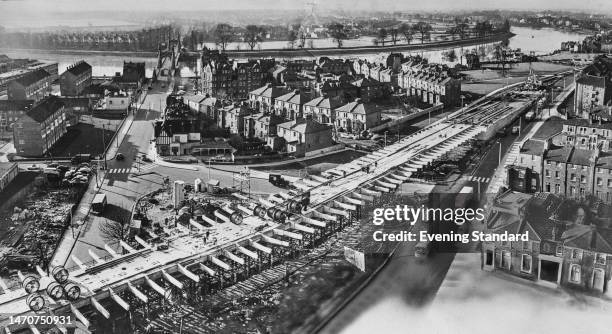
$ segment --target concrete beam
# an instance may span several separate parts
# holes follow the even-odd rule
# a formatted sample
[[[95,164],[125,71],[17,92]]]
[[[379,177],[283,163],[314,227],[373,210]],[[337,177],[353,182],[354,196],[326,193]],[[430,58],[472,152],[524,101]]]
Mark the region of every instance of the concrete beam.
[[[179,264],[177,266],[179,272],[193,281],[197,283],[200,281],[199,276],[195,274],[190,271],[185,267]]]
[[[129,253],[133,253],[137,251],[128,244],[125,241],[121,240],[119,242],[122,248]]]
[[[370,195],[363,194],[363,193],[354,192],[349,196],[351,196],[360,200],[365,201],[372,202],[374,199],[374,197]]]
[[[314,180],[318,182],[325,183],[329,182],[329,180],[325,178],[318,176],[314,175],[310,175],[309,177]]]
[[[210,218],[204,215],[202,215],[203,220],[212,225],[214,225],[219,224]]]
[[[403,181],[396,179],[394,179],[390,177],[386,177],[382,179],[385,182],[392,184],[398,185],[403,183]]]
[[[97,264],[102,264],[106,262],[99,257],[93,250],[89,249],[88,248],[88,253],[94,260]]]
[[[220,267],[225,270],[228,270],[228,272],[231,268],[232,267],[228,264],[222,261],[214,256],[210,256],[210,259],[212,263]]]
[[[366,188],[364,188],[362,187],[359,191],[364,194],[367,195],[374,196],[378,197],[381,196],[381,192]]]
[[[276,239],[262,234],[261,236],[264,241],[268,243],[281,246],[288,247],[290,246],[289,242]]]
[[[105,243],[104,247],[107,252],[114,258],[116,259],[120,257],[121,257],[114,249],[106,244]]]
[[[331,215],[321,212],[315,210],[313,211],[312,212],[313,216],[317,217],[315,218],[320,218],[326,220],[333,221],[337,221],[337,217],[332,215]]]
[[[166,270],[162,270],[162,274],[163,278],[171,284],[180,289],[184,289],[184,285],[178,280],[169,274]]]
[[[389,188],[385,188],[385,187],[374,185],[376,186],[373,186],[374,189],[378,191],[387,193],[391,191],[390,190]]]
[[[327,224],[326,223],[326,222],[313,219],[309,217],[304,217],[302,218],[303,222],[307,223],[311,225],[317,226],[323,228],[325,228]]]
[[[397,186],[396,184],[388,182],[386,182],[382,180],[376,180],[375,183],[376,184],[383,187],[391,189],[395,189]]]
[[[72,253],[71,258],[80,269],[85,270],[87,268],[80,259],[79,259],[73,254]]]
[[[348,204],[343,202],[337,201],[339,200],[334,200],[334,204],[343,209],[346,210],[356,211],[357,209],[357,207],[356,206],[352,204]]]
[[[129,303],[128,303],[124,300],[110,288],[108,289],[107,289],[111,298],[112,299],[122,308],[126,311],[129,311],[130,308]]]
[[[148,277],[146,276],[143,278],[145,279],[145,283],[155,291],[157,292],[165,298],[169,297],[168,290],[163,288],[155,282]]]
[[[111,318],[110,317],[110,314],[108,310],[107,310],[92,296],[90,299],[91,303],[93,306],[98,312],[99,313],[107,319]]]
[[[237,205],[236,207],[243,212],[249,216],[255,215],[254,214],[254,212],[252,210],[245,207],[241,205]]]
[[[227,223],[229,223],[232,221],[229,218],[219,212],[219,210],[215,210],[214,212],[214,216],[218,218]]]
[[[290,227],[297,230],[310,234],[314,234],[316,229],[302,225],[296,222],[292,222],[291,224],[290,222]]]
[[[302,240],[303,238],[303,236],[301,234],[283,230],[279,229],[275,229],[273,230],[274,234],[285,236],[296,240]]]
[[[254,241],[249,240],[249,244],[254,248],[267,254],[271,254],[272,250],[271,248],[264,246]]]
[[[201,270],[205,272],[209,275],[211,276],[215,276],[216,274],[216,272],[202,263],[199,263],[199,266]]]
[[[90,323],[88,319],[72,304],[70,304],[70,308],[71,312],[75,315],[75,318],[81,322],[86,328],[89,328],[90,327]]]
[[[327,213],[339,215],[341,215],[347,218],[350,218],[350,214],[347,212],[346,211],[330,207],[331,206],[323,206],[323,210]]]
[[[350,197],[347,196],[343,197],[343,199],[346,203],[349,203],[355,205],[364,205],[365,203],[365,201],[358,199],[357,199]]]
[[[193,219],[190,219],[189,221],[190,225],[191,225],[196,228],[200,230],[205,230],[205,227]]]
[[[258,259],[258,254],[255,252],[249,250],[237,244],[236,246],[238,251],[247,256],[253,259]]]
[[[134,237],[135,241],[145,248],[150,249],[153,247],[148,243],[136,235]]]
[[[127,284],[129,290],[139,299],[145,303],[148,303],[148,297],[131,283],[129,281]]]
[[[224,250],[224,254],[226,257],[240,265],[244,265],[245,264],[245,260],[238,256],[237,256],[228,250]]]
[[[239,199],[244,201],[248,201],[249,199],[246,197],[238,193],[232,193],[232,197],[233,196]]]

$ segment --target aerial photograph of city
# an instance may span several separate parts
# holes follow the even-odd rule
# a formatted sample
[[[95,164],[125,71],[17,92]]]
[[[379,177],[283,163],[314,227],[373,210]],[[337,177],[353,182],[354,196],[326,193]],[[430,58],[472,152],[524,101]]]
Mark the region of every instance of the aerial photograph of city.
[[[120,333],[335,334],[405,333],[418,334],[612,334],[612,2],[608,0],[432,0],[425,2],[413,0],[172,0],[0,0],[0,334]]]

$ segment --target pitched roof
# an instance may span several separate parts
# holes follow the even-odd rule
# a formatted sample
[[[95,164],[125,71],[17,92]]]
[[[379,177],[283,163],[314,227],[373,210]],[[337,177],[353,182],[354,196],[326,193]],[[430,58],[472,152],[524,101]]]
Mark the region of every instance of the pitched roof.
[[[331,98],[323,96],[316,98],[305,103],[304,105],[306,106],[310,106],[329,109],[335,109],[342,105],[342,101],[338,98]]]
[[[352,82],[352,86],[353,85],[357,87],[365,87],[378,86],[382,84],[377,80],[370,78],[365,77],[360,79],[359,79]]]
[[[574,164],[586,166],[590,165],[594,160],[597,155],[597,151],[595,150],[589,150],[577,148],[575,148],[572,152],[572,153],[568,162]]]
[[[604,123],[600,124],[597,122],[590,122],[589,120],[581,118],[574,118],[565,121],[564,124],[569,125],[576,126],[580,126],[590,128],[611,129],[612,129],[612,123]]]
[[[309,99],[306,94],[304,94],[298,90],[294,90],[292,91],[276,98],[277,101],[282,101],[294,104],[296,104],[300,105],[305,103]]]
[[[264,86],[254,90],[249,93],[250,94],[258,95],[259,96],[271,98],[275,98],[282,95],[286,93],[287,91],[286,87],[282,86],[273,86],[272,84],[268,84]]]
[[[552,148],[547,151],[544,157],[546,159],[551,161],[562,162],[564,163],[567,162],[570,156],[572,149],[571,147],[564,147],[558,148]]]
[[[48,72],[43,69],[37,69],[15,80],[15,81],[23,86],[29,86],[41,80],[50,76]]]
[[[354,101],[346,104],[336,109],[336,111],[341,112],[345,112],[357,114],[362,114],[366,115],[374,113],[376,111],[371,105],[362,103],[360,99],[357,99]]]
[[[84,61],[81,61],[76,63],[69,67],[66,71],[76,76],[81,75],[81,74],[91,70],[92,69],[91,65]]]
[[[309,119],[297,119],[299,120],[290,121],[278,124],[278,127],[293,130],[303,134],[316,133],[325,130],[331,130],[331,126],[324,124],[319,123]]]
[[[26,114],[28,116],[37,122],[41,123],[47,119],[55,112],[64,106],[64,104],[59,97],[51,95],[47,97],[41,101],[29,110]]]
[[[585,74],[576,80],[577,84],[580,84],[589,86],[604,87],[606,82],[606,78],[604,77],[594,76],[586,74]]]

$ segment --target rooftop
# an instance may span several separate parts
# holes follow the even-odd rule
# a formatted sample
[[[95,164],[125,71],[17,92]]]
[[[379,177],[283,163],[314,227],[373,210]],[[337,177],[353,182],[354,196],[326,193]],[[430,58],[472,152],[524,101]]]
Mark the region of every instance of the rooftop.
[[[545,140],[550,138],[554,136],[562,131],[563,123],[566,121],[558,117],[552,117],[547,120],[541,126],[532,137],[532,139],[536,139]]]
[[[35,83],[40,81],[50,76],[50,74],[46,71],[42,69],[39,69],[32,71],[17,79],[14,81],[24,86],[30,86]]]
[[[539,156],[543,155],[546,144],[544,141],[530,139],[523,143],[523,144],[520,149],[520,154],[539,155]]]
[[[66,71],[76,76],[80,75],[88,71],[91,71],[92,67],[88,63],[84,61],[80,61],[70,66]]]
[[[51,115],[64,106],[64,104],[59,97],[55,96],[48,96],[33,107],[26,113],[27,115],[37,122],[42,122],[49,118]]]

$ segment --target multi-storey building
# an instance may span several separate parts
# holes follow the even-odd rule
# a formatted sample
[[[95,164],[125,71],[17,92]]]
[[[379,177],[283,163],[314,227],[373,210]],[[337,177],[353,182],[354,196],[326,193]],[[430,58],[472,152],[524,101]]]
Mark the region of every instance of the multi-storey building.
[[[90,87],[92,80],[92,67],[83,60],[72,65],[64,72],[60,76],[60,90],[62,96],[78,96],[82,94],[86,87]]]
[[[268,145],[274,149],[286,152],[298,157],[304,156],[311,152],[327,148],[333,145],[332,132],[332,126],[321,124],[312,120],[300,118],[295,120],[283,123],[277,125],[277,137],[268,137]]]
[[[309,101],[304,104],[304,115],[306,118],[310,117],[314,120],[320,123],[325,124],[329,124],[334,125],[336,122],[336,117],[335,110],[339,107],[343,105],[342,100],[338,97],[329,97],[321,96]]]
[[[44,70],[40,69],[28,73],[13,81],[9,82],[7,91],[9,100],[30,100],[39,101],[52,92],[51,82],[51,76]]]
[[[28,100],[0,100],[0,133],[9,130],[14,123],[31,107],[34,101]]]
[[[574,102],[574,113],[579,116],[586,118],[589,113],[595,108],[599,106],[603,106],[608,104],[612,98],[612,59],[605,56],[600,56],[595,58],[592,64],[588,66],[581,72],[580,77],[576,80],[576,84]]]
[[[251,115],[244,117],[244,137],[250,139],[257,138],[267,143],[269,137],[277,136],[277,125],[285,121],[286,120],[274,114],[266,115],[262,113]]]
[[[285,94],[289,91],[285,86],[275,86],[271,84],[266,84],[266,85],[254,90],[249,92],[248,97],[250,103],[252,108],[259,112],[263,112],[265,113],[272,112],[274,107],[276,98]]]
[[[362,101],[366,103],[378,98],[382,97],[384,93],[384,86],[381,82],[376,79],[364,77],[351,82],[353,86],[357,87],[358,91],[357,95]]]
[[[66,117],[64,105],[58,97],[54,96],[49,96],[36,104],[23,115],[15,124],[13,128],[14,143],[17,155],[24,156],[44,156],[52,147],[66,132]]]
[[[491,233],[526,234],[528,240],[484,242],[482,246],[483,252],[483,270],[510,274],[544,286],[567,288],[588,293],[603,294],[608,291],[612,268],[612,230],[608,228],[596,214],[584,215],[585,208],[570,200],[562,200],[554,195],[542,193],[536,195],[506,192],[494,203],[486,222],[487,232]],[[585,209],[594,212],[590,207]]]
[[[19,171],[18,164],[15,162],[0,162],[0,192],[5,189],[12,180],[18,175]]]
[[[444,65],[431,65],[423,66],[420,64],[400,74],[398,78],[398,83],[401,88],[405,89],[408,96],[417,96],[421,101],[435,105],[442,103],[446,106],[454,106],[458,105],[461,94],[461,84],[459,79],[455,78],[448,67]]]
[[[220,122],[217,123],[219,127],[228,129],[230,133],[235,134],[243,134],[245,127],[245,117],[253,113],[252,109],[251,109],[247,103],[236,103],[225,107],[220,110],[220,113],[222,113],[222,117],[219,117]]]
[[[593,121],[594,115],[588,115],[588,119],[576,118],[564,121],[563,128],[561,135],[561,141],[566,145],[573,146],[584,149],[599,149],[606,152],[612,150],[612,122],[601,122],[603,120]]]
[[[214,97],[226,97],[236,99],[246,99],[250,91],[272,80],[271,76],[267,71],[274,66],[274,59],[263,59],[261,60],[251,60],[239,63],[226,60],[222,60],[218,61],[212,60],[203,64],[201,75],[202,94],[207,94]]]
[[[290,120],[294,120],[297,118],[302,118],[304,114],[303,107],[306,102],[310,100],[310,97],[306,94],[299,90],[294,90],[286,94],[280,96],[275,99],[274,106],[274,113],[279,116]]]
[[[355,100],[340,107],[335,110],[336,118],[336,127],[345,131],[345,132],[359,134],[363,131],[379,125],[381,122],[381,111],[370,104],[363,103],[360,99],[355,99]]]

